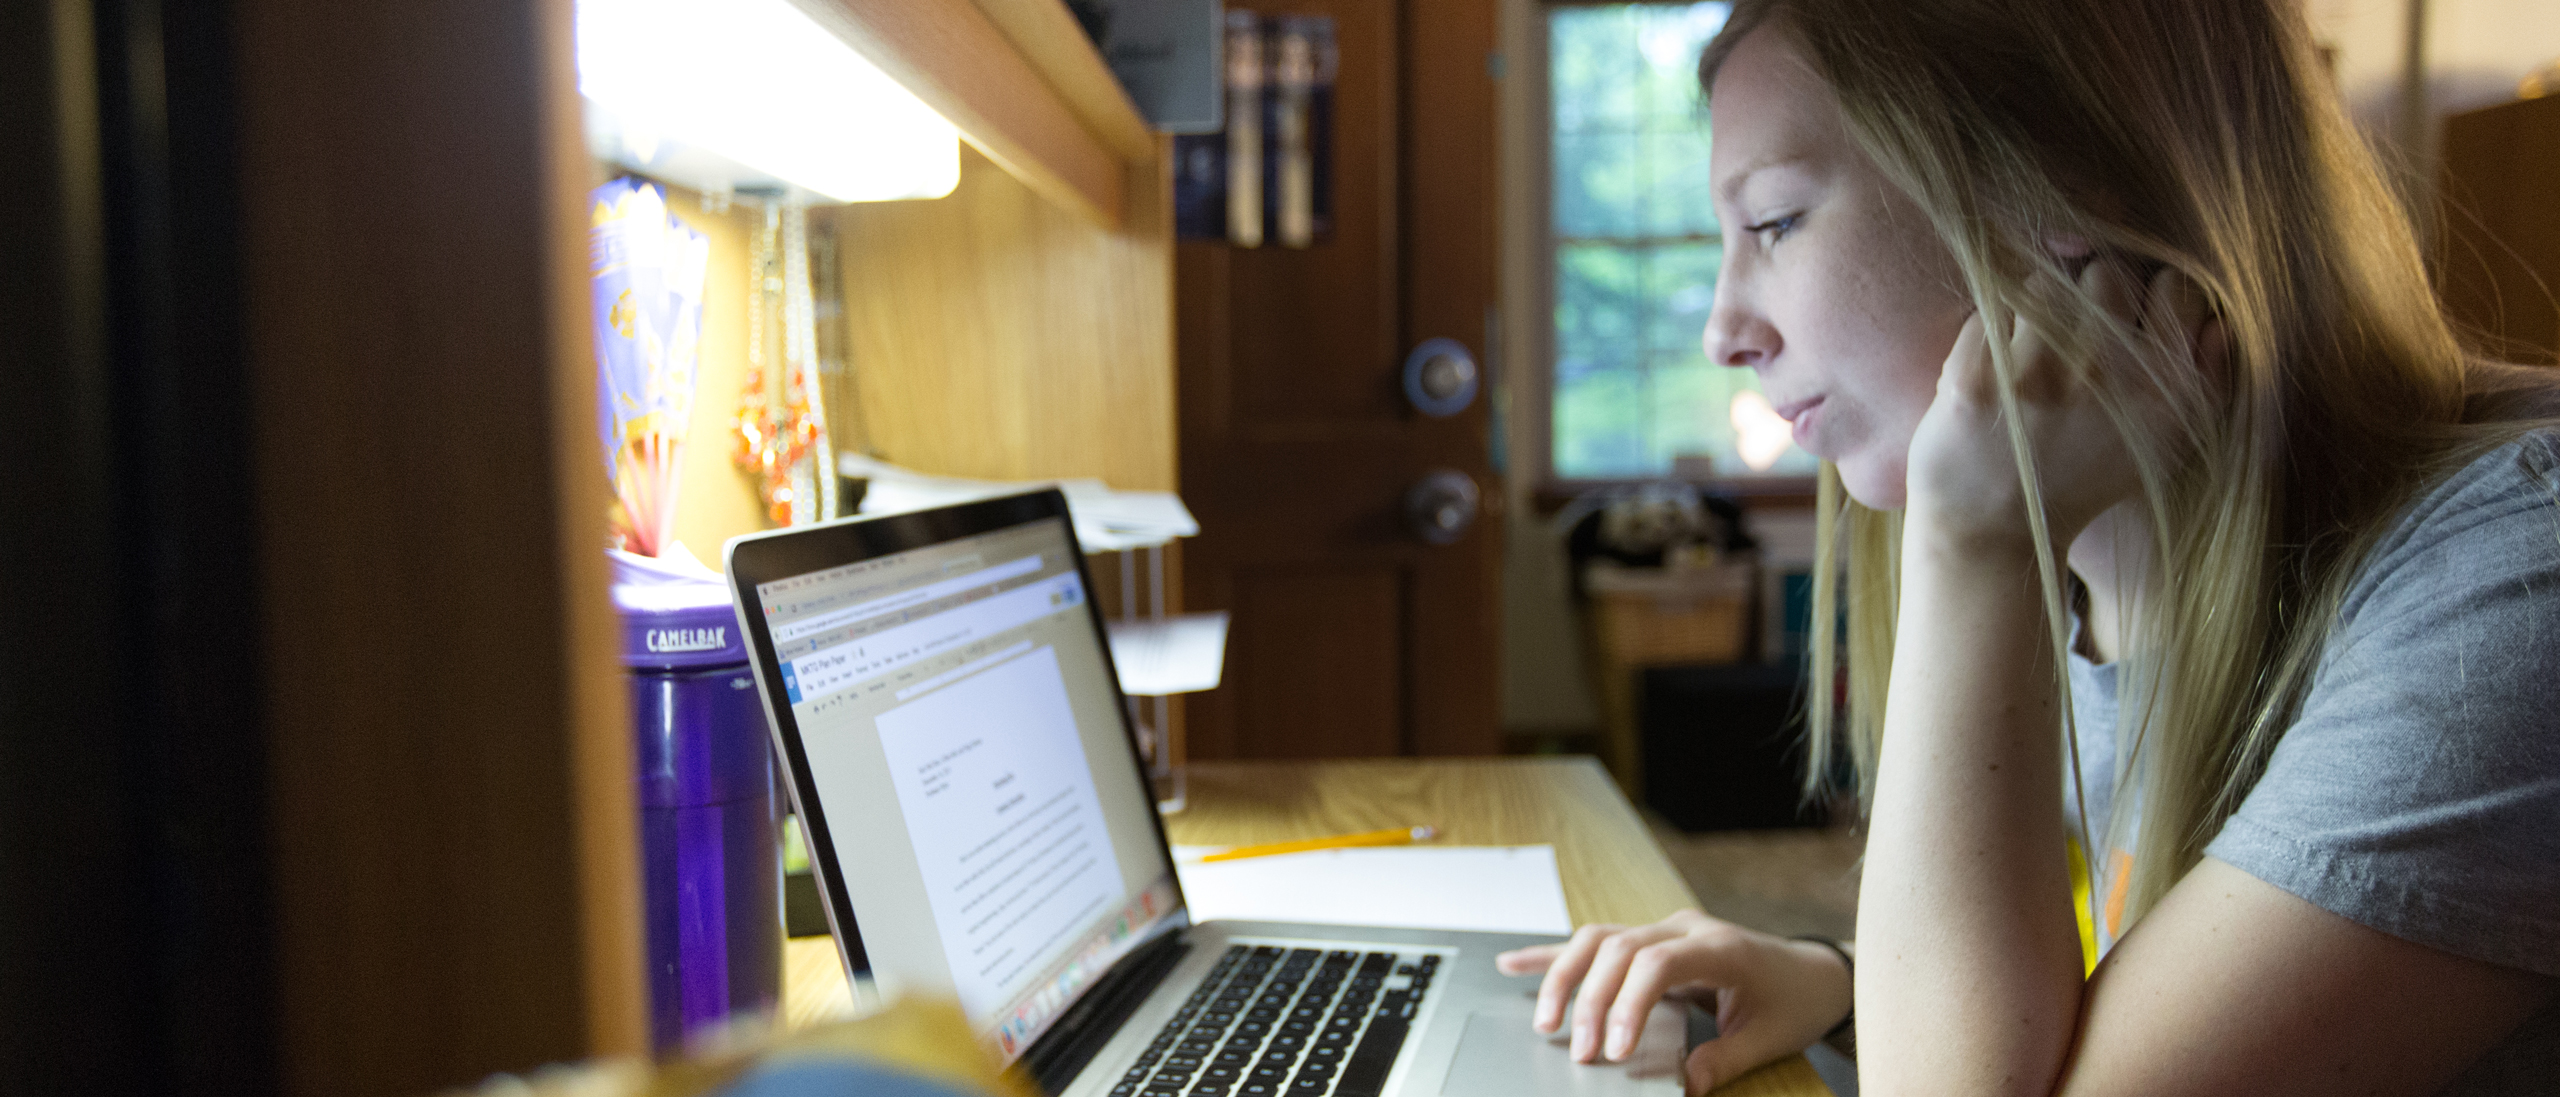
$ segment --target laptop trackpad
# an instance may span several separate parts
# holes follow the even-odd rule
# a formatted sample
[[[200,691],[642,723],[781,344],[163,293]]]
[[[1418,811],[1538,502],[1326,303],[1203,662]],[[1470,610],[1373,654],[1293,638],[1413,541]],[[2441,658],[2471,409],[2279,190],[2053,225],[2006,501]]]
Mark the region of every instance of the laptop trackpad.
[[[1567,1033],[1542,1036],[1529,1027],[1534,997],[1499,998],[1469,1014],[1456,1055],[1440,1091],[1444,1097],[1496,1097],[1507,1094],[1642,1095],[1646,1097],[1683,1092],[1680,1069],[1685,1057],[1686,1015],[1677,1003],[1658,1004],[1650,1015],[1634,1056],[1628,1062],[1579,1064],[1571,1060]]]

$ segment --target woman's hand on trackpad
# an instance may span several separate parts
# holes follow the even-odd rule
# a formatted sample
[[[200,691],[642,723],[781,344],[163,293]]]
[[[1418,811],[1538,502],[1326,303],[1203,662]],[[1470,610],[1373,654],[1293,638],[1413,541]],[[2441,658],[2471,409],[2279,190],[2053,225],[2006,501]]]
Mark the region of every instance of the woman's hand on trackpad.
[[[1698,1093],[1814,1043],[1850,1012],[1850,977],[1840,958],[1823,945],[1785,939],[1733,925],[1694,909],[1646,926],[1586,925],[1567,942],[1512,951],[1497,956],[1497,970],[1514,975],[1545,973],[1532,1021],[1538,1032],[1553,1033],[1570,1024],[1570,1050],[1575,1061],[1624,1060],[1632,1054],[1650,1009],[1666,996],[1690,996],[1713,1005],[1719,1035],[1693,1050],[1685,1064],[1689,1091]]]

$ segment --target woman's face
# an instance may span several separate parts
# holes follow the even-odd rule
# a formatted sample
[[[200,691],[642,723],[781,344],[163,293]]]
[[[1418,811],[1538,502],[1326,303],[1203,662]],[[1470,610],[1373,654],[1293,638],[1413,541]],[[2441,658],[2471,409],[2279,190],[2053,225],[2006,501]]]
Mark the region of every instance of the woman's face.
[[[1727,57],[1712,86],[1711,177],[1726,250],[1705,335],[1706,354],[1721,365],[1754,370],[1769,401],[1791,422],[1797,444],[1836,465],[1849,495],[1871,508],[1898,509],[1904,504],[1906,456],[1916,427],[1932,401],[1940,369],[1972,307],[1959,270],[1917,206],[1893,186],[1851,141],[1829,87],[1804,63],[1783,26],[1765,25],[1748,33]]]

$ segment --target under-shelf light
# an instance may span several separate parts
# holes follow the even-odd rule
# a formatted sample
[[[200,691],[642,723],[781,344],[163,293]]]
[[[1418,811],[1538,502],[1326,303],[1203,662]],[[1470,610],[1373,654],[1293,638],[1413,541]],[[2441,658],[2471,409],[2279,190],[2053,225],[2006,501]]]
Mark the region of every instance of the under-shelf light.
[[[959,175],[958,132],[938,114],[789,0],[575,0],[579,88],[587,103],[589,140],[601,157],[704,191],[796,186],[805,198],[843,202],[942,197],[956,187]]]

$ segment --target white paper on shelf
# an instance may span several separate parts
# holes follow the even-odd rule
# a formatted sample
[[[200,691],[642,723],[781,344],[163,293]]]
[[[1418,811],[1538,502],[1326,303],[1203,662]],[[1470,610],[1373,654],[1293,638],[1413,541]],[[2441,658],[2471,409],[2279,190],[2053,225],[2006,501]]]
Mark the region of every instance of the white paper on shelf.
[[[1216,688],[1221,680],[1229,616],[1223,612],[1177,615],[1162,619],[1113,620],[1109,624],[1111,649],[1123,693],[1135,696],[1157,696],[1204,691]]]
[[[1203,863],[1199,858],[1217,847],[1175,847],[1178,876],[1192,917],[1523,933],[1570,934],[1572,926],[1552,845],[1473,847],[1419,845],[1315,851]]]
[[[1175,494],[1168,492],[1114,490],[1099,480],[1085,479],[1018,481],[985,480],[925,474],[855,453],[838,454],[838,474],[869,481],[859,512],[868,515],[895,514],[1056,486],[1066,495],[1081,549],[1089,553],[1152,547],[1199,533],[1197,523]]]

